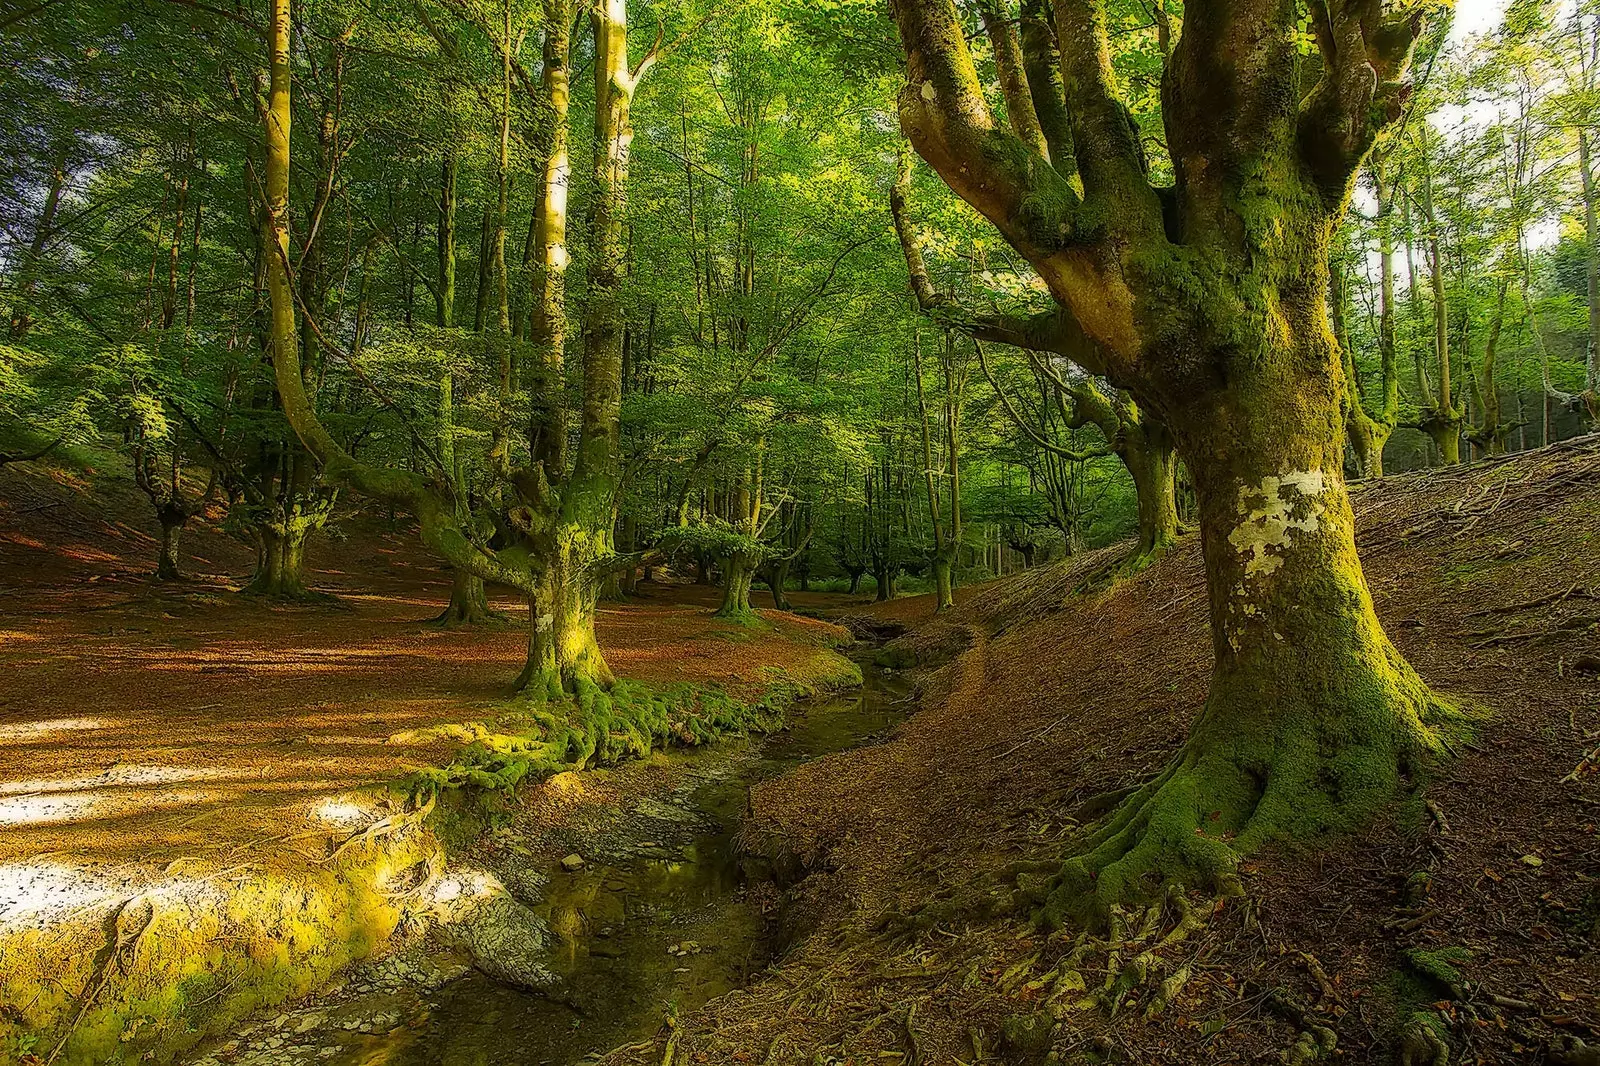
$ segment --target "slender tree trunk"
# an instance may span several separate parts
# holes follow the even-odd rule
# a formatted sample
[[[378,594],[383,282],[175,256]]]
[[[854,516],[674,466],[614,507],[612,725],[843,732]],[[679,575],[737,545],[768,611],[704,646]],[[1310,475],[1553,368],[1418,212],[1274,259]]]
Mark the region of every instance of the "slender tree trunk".
[[[454,150],[447,152],[442,165],[436,238],[439,280],[435,293],[437,325],[443,329],[453,328],[456,298],[456,224],[458,160]]]
[[[1589,334],[1586,367],[1586,389],[1592,397],[1600,393],[1600,224],[1597,220],[1597,201],[1600,197],[1596,190],[1591,158],[1590,131],[1587,126],[1580,125],[1577,132],[1587,251],[1585,259]],[[1600,406],[1600,402],[1592,398],[1589,403],[1591,411]]]
[[[1153,559],[1177,541],[1179,525],[1175,496],[1177,460],[1170,434],[1156,422],[1145,419],[1137,441],[1130,439],[1123,447],[1120,455],[1135,484],[1139,541],[1136,559]]]
[[[36,285],[39,262],[53,234],[55,222],[66,185],[66,160],[64,151],[51,170],[40,219],[19,268],[16,292],[12,305],[9,331],[11,339],[21,341],[32,326],[31,303]]]

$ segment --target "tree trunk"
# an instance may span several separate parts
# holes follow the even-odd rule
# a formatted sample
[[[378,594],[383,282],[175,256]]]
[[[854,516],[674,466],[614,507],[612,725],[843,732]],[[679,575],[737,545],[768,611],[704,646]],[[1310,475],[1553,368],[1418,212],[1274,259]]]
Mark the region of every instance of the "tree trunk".
[[[771,592],[775,608],[784,611],[792,611],[793,607],[786,594],[786,587],[793,560],[786,555],[772,562],[767,571],[767,579]]]
[[[16,293],[12,304],[9,331],[12,340],[23,340],[33,323],[30,306],[37,280],[39,262],[53,234],[55,222],[66,185],[66,156],[65,151],[52,167],[41,216],[17,274]]]
[[[444,329],[453,328],[456,296],[456,223],[458,162],[454,151],[449,151],[442,164],[441,183],[436,235],[439,280],[435,295],[437,325]]]
[[[258,532],[258,551],[256,572],[244,590],[246,594],[273,598],[294,600],[308,598],[310,594],[305,582],[304,565],[304,548],[310,530],[294,525],[284,526],[271,524],[262,526]]]
[[[714,616],[730,620],[745,621],[755,617],[749,602],[750,589],[754,575],[749,562],[742,553],[734,553],[723,562],[723,598]]]
[[[1147,418],[1141,422],[1142,431],[1136,440],[1130,433],[1120,455],[1135,485],[1137,506],[1138,542],[1135,561],[1151,561],[1176,542],[1179,530],[1175,493],[1177,460],[1170,434],[1156,422]]]
[[[1597,201],[1600,197],[1595,188],[1591,157],[1589,128],[1579,124],[1577,133],[1586,243],[1585,269],[1589,335],[1586,368],[1586,390],[1591,396],[1589,407],[1592,412],[1597,405],[1593,397],[1600,392],[1600,224],[1597,220]],[[1591,80],[1595,73],[1591,70],[1587,74]]]
[[[525,666],[516,683],[517,690],[557,699],[564,693],[581,693],[586,686],[609,687],[615,680],[598,646],[594,628],[598,588],[590,576],[589,560],[570,538],[553,554],[530,600],[529,650]]]
[[[954,567],[953,552],[940,552],[933,557],[932,566],[935,582],[936,611],[943,611],[954,607],[952,574]]]
[[[447,627],[483,625],[493,617],[488,605],[484,581],[479,577],[459,568],[454,568],[452,572],[451,595],[446,607],[434,620],[438,624]]]
[[[853,570],[848,573],[849,578],[848,595],[854,596],[858,594],[860,581],[865,571]]]
[[[885,602],[895,599],[897,592],[895,585],[895,574],[892,568],[884,567],[873,570],[876,587],[875,602]]]
[[[161,528],[161,539],[156,568],[156,579],[162,581],[182,581],[183,577],[179,563],[180,559],[179,542],[188,517],[180,513],[162,512],[158,517]]]
[[[1358,827],[1398,796],[1440,742],[1435,727],[1444,708],[1389,642],[1375,613],[1355,547],[1353,516],[1343,478],[1343,430],[1338,375],[1310,375],[1296,368],[1338,364],[1304,351],[1278,351],[1256,379],[1189,409],[1176,431],[1198,496],[1215,661],[1206,708],[1177,759],[1114,814],[1067,867],[1049,906],[1083,917],[1121,899],[1148,895],[1147,878],[1176,876],[1236,893],[1236,857],[1280,838],[1309,839]]]

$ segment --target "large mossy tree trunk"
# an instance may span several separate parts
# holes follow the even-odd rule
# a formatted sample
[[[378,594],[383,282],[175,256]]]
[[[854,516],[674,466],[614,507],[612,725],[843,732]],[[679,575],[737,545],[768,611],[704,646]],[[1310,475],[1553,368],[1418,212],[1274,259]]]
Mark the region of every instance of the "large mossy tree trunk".
[[[290,600],[307,598],[309,594],[305,576],[305,549],[310,530],[305,524],[290,522],[268,522],[257,530],[257,569],[243,591],[251,595]]]
[[[553,698],[590,686],[609,687],[615,679],[599,647],[595,631],[595,619],[599,590],[592,571],[593,558],[581,538],[568,539],[550,554],[554,565],[546,567],[530,600],[530,625],[528,657],[515,686],[520,690]]]
[[[1325,367],[1336,358],[1315,308],[1300,310],[1302,344],[1264,351],[1270,361],[1232,396],[1220,396],[1182,421],[1180,433],[1198,499],[1215,662],[1205,708],[1177,759],[1126,803],[1086,841],[1050,900],[1051,913],[1087,917],[1121,899],[1147,895],[1169,877],[1237,892],[1236,857],[1273,841],[1357,829],[1413,783],[1440,744],[1438,728],[1451,712],[1408,665],[1383,632],[1356,552],[1353,515],[1343,477],[1343,434],[1338,375],[1298,368]]]
[[[747,555],[736,552],[724,558],[722,565],[722,599],[713,616],[727,620],[748,621],[756,615],[750,604],[750,594],[756,569]]]
[[[1353,516],[1343,477],[1345,365],[1327,315],[1328,251],[1349,202],[1354,178],[1380,131],[1402,114],[1419,15],[1346,0],[1328,0],[1311,22],[1321,59],[1315,84],[1303,84],[1294,5],[1190,5],[1163,75],[1162,111],[1175,185],[1158,192],[1112,68],[1104,0],[1056,0],[1053,12],[1072,124],[1073,153],[1047,163],[999,125],[989,110],[953,0],[894,0],[893,11],[907,55],[900,123],[920,154],[1036,268],[1059,308],[1055,313],[1095,342],[1110,378],[1132,390],[1172,432],[1196,490],[1215,656],[1207,705],[1176,760],[1079,841],[1048,900],[1053,913],[1096,914],[1177,881],[1237,891],[1237,857],[1272,841],[1357,828],[1414,784],[1454,716],[1404,661],[1382,631],[1357,555]]]

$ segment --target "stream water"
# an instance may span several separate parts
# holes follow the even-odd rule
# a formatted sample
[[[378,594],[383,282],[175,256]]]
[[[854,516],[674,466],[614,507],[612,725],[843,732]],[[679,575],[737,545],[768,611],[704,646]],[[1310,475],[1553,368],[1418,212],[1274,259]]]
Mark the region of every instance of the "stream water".
[[[473,971],[386,988],[380,979],[340,1009],[284,1015],[211,1060],[259,1065],[328,1063],[332,1066],[479,1066],[563,1066],[654,1034],[671,1011],[686,1011],[744,984],[772,958],[773,947],[761,906],[763,875],[742,857],[735,840],[752,785],[819,756],[873,742],[906,716],[905,682],[866,665],[864,686],[850,693],[801,705],[792,711],[784,729],[770,736],[674,754],[700,782],[673,806],[692,829],[674,843],[653,842],[636,855],[591,863],[578,871],[552,870],[537,907],[553,934],[550,966],[563,981],[558,999],[520,991]]]

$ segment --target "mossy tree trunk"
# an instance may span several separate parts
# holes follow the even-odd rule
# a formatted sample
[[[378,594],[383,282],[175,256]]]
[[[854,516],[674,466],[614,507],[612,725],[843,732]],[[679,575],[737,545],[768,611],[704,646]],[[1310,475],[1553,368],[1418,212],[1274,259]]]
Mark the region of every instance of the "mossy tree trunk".
[[[447,605],[435,621],[446,627],[454,627],[482,625],[492,620],[493,616],[488,603],[485,585],[482,578],[462,568],[456,567],[451,570],[451,590]]]
[[[734,552],[723,560],[722,598],[714,617],[744,622],[754,617],[754,612],[750,604],[750,593],[755,573],[750,559],[744,552]]]
[[[619,472],[620,402],[620,287],[626,264],[621,238],[631,127],[628,117],[631,95],[656,53],[629,69],[626,50],[626,10],[624,0],[597,0],[590,12],[596,49],[595,153],[579,446],[570,471],[565,460],[565,388],[546,360],[538,364],[529,467],[511,468],[504,426],[496,426],[490,472],[506,490],[505,528],[512,532],[516,550],[494,551],[484,544],[451,495],[440,491],[432,478],[419,472],[358,462],[328,431],[316,413],[304,381],[289,270],[289,200],[292,46],[289,0],[272,0],[269,41],[271,63],[264,161],[266,223],[263,234],[271,323],[268,333],[275,375],[287,419],[332,480],[417,514],[424,543],[453,564],[483,579],[518,589],[530,597],[530,654],[520,682],[539,691],[571,691],[587,683],[607,685],[612,679],[594,637],[595,595],[607,571],[630,562],[618,560],[610,542]],[[483,29],[500,52],[502,83],[499,188],[485,231],[485,247],[495,273],[479,287],[497,289],[501,390],[508,402],[517,386],[503,243],[505,177],[515,32],[508,3]],[[541,194],[564,210],[565,184],[557,197]],[[543,240],[557,242],[556,229],[546,226]],[[565,82],[552,74],[546,86]]]
[[[1173,442],[1165,427],[1151,420],[1146,421],[1136,439],[1126,434],[1116,452],[1128,470],[1135,485],[1138,537],[1135,560],[1148,561],[1161,555],[1176,541],[1180,526],[1175,497],[1177,458]]]
[[[1350,345],[1346,327],[1347,301],[1343,263],[1332,267],[1330,300],[1334,315],[1335,334],[1344,357],[1347,386],[1344,398],[1347,436],[1362,477],[1383,478],[1383,450],[1399,421],[1399,397],[1395,325],[1394,248],[1393,222],[1394,192],[1383,160],[1374,160],[1370,168],[1376,204],[1375,221],[1378,242],[1380,282],[1379,315],[1380,395],[1376,405],[1369,405]]]
[[[156,579],[163,581],[178,581],[183,579],[180,564],[180,538],[189,516],[181,511],[163,510],[158,516],[161,534],[156,570]]]
[[[309,592],[305,576],[305,545],[311,530],[306,524],[297,522],[268,522],[257,531],[257,558],[256,571],[244,590],[247,594],[289,600],[306,598]]]
[[[1385,16],[1369,4],[1330,0],[1311,22],[1322,60],[1317,83],[1303,86],[1293,5],[1190,6],[1166,67],[1162,110],[1176,185],[1158,194],[1112,69],[1103,0],[1056,0],[1054,12],[1075,148],[1072,158],[1046,162],[993,120],[953,0],[894,0],[893,12],[908,54],[900,123],[920,154],[1035,267],[1069,323],[1093,341],[1110,377],[1132,390],[1170,429],[1196,489],[1215,657],[1208,703],[1178,758],[1080,842],[1050,901],[1054,912],[1102,913],[1112,903],[1151,894],[1172,879],[1237,890],[1237,857],[1271,841],[1357,828],[1402,792],[1440,743],[1449,714],[1384,636],[1356,553],[1353,516],[1343,478],[1345,363],[1327,316],[1328,253],[1358,171],[1382,127],[1400,117],[1418,15]],[[1021,332],[1049,323],[1042,317],[1015,324]]]

